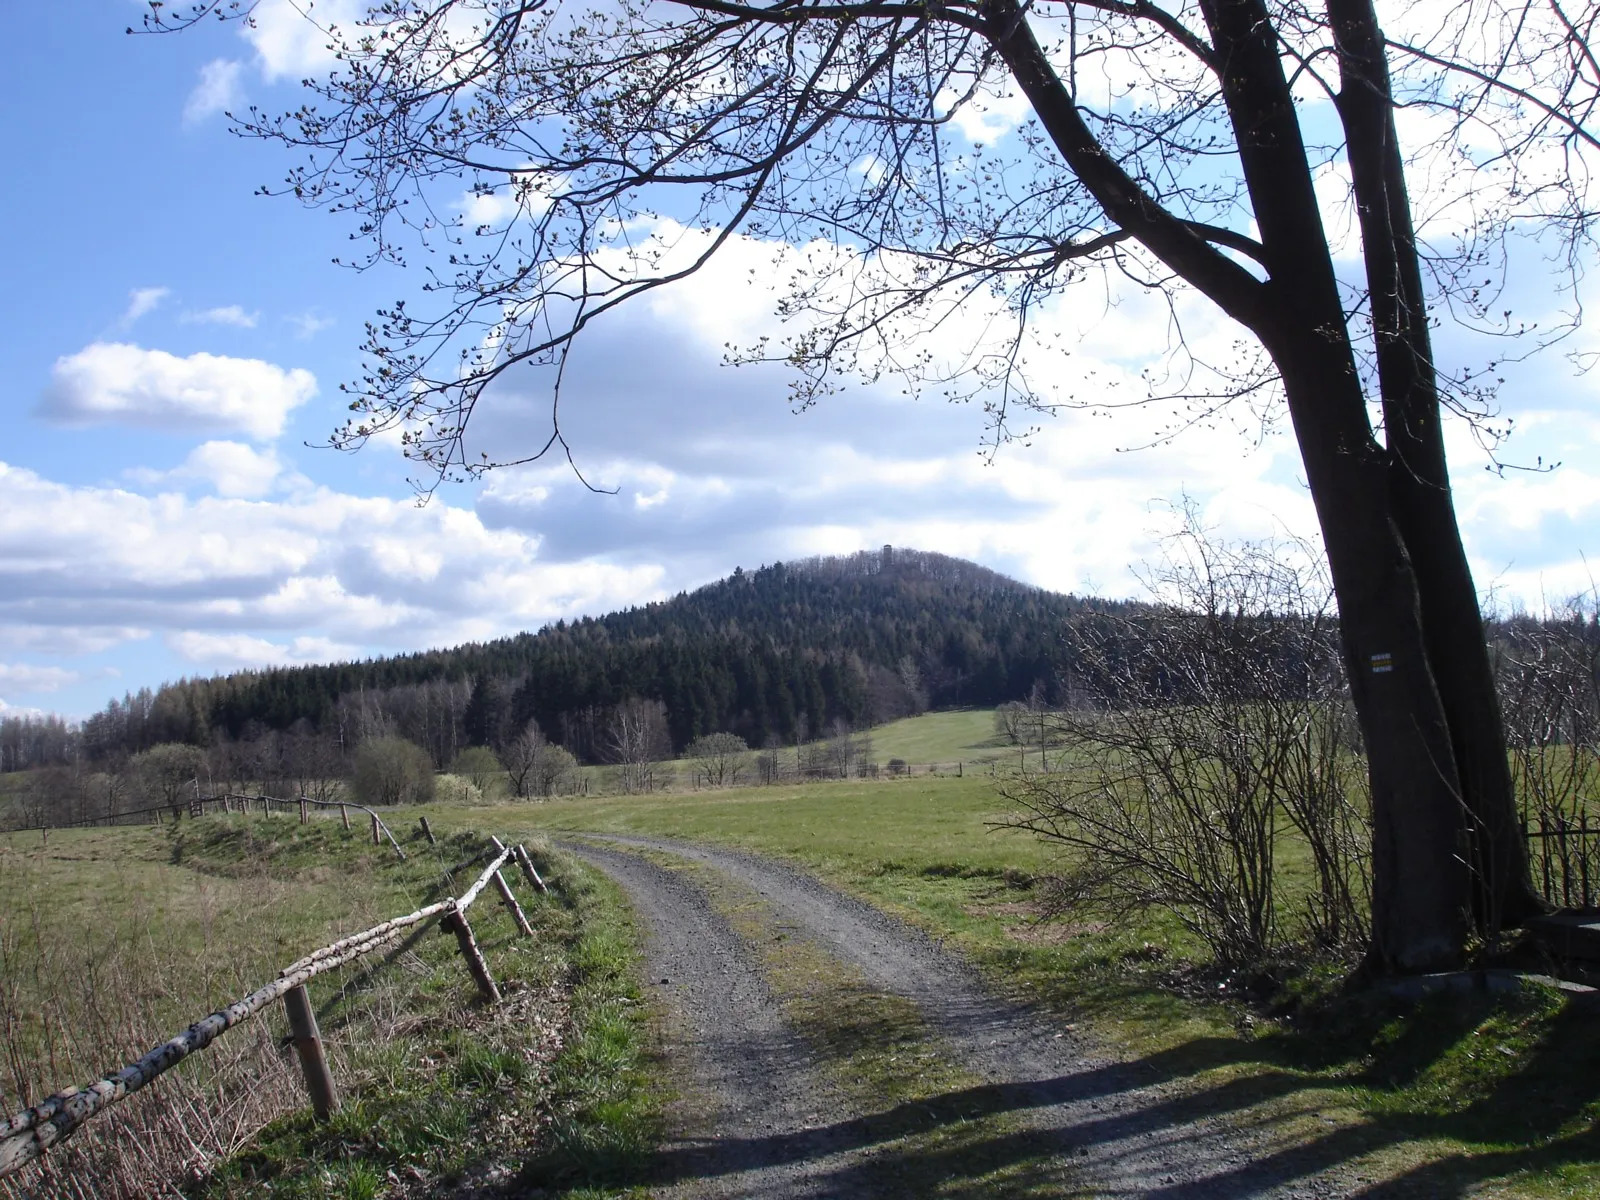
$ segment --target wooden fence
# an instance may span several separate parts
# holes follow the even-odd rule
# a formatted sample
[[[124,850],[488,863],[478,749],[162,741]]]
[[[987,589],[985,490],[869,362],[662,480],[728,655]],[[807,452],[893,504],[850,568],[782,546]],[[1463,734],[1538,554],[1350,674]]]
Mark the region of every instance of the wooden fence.
[[[407,929],[434,918],[455,935],[460,952],[484,1002],[494,1004],[501,994],[467,920],[467,910],[492,885],[523,936],[531,936],[532,929],[501,869],[512,862],[541,894],[548,890],[523,845],[507,846],[491,837],[488,848],[460,866],[469,867],[489,853],[494,856],[466,892],[394,918],[320,948],[285,967],[275,979],[228,1006],[211,1013],[134,1062],[81,1088],[70,1087],[0,1123],[0,1178],[9,1175],[46,1154],[96,1114],[136,1092],[192,1054],[202,1050],[224,1032],[256,1015],[276,1000],[284,1000],[291,1036],[315,1113],[325,1119],[338,1105],[337,1091],[324,1056],[320,1034],[306,989],[308,981],[387,945]],[[246,799],[296,807],[306,821],[314,801],[289,802],[260,797],[215,797],[194,803],[224,802],[223,811],[235,811],[227,802]],[[388,829],[372,813],[374,840]]]
[[[175,804],[164,804],[52,824],[0,830],[9,834],[39,832],[47,839],[51,830],[116,826],[134,822],[159,824],[166,818],[178,819],[185,815],[195,818],[211,813],[249,813],[297,815],[301,824],[309,822],[311,810],[338,810],[344,829],[351,829],[350,811],[364,813],[370,821],[374,845],[386,839],[403,862],[407,856],[392,832],[376,811],[354,801],[324,801],[302,796],[295,800],[259,795],[228,793],[222,795],[187,798]]]

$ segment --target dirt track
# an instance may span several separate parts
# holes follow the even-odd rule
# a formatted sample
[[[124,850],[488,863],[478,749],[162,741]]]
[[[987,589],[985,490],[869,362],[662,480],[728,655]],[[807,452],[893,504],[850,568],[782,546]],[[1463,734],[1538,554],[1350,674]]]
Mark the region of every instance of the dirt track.
[[[1347,1194],[1348,1189],[1291,1150],[1274,1153],[1267,1132],[1230,1129],[1229,1114],[1262,1096],[1221,1087],[1194,1094],[1167,1080],[1159,1060],[1125,1065],[1093,1050],[1071,1028],[990,995],[966,964],[918,932],[786,865],[739,852],[654,839],[597,835],[565,846],[614,878],[627,893],[646,929],[646,979],[663,1015],[665,1051],[681,1095],[673,1115],[673,1136],[657,1159],[658,1194],[675,1198],[924,1196],[933,1170],[942,1196],[1324,1197]],[[842,1087],[821,1046],[796,1032],[774,987],[770,944],[789,937],[833,957],[841,974],[916,1005],[935,1051],[973,1082],[912,1103],[884,1106]],[[758,934],[728,919],[724,886],[756,900],[771,928]]]

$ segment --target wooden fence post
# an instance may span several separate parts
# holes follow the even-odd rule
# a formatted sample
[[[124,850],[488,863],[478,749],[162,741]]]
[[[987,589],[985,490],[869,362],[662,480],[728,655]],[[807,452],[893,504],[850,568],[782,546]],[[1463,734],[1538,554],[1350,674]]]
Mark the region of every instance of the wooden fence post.
[[[326,1120],[338,1106],[337,1094],[324,1052],[319,1030],[306,987],[302,984],[285,992],[284,999],[292,1039],[317,1120]]]
[[[309,824],[309,814],[307,801],[303,796],[299,800],[299,823],[303,825]]]
[[[543,894],[548,894],[548,888],[536,870],[528,853],[522,844],[518,844],[514,851],[514,855],[525,876]]]
[[[502,872],[497,869],[494,874],[494,883],[503,903],[512,916],[519,931],[523,936],[533,936],[533,931]],[[505,852],[504,844],[497,838],[491,837],[491,842],[497,856]]]
[[[339,807],[342,825],[343,829],[347,831],[351,829],[351,824],[348,812],[348,806],[344,803],[340,803]]]
[[[381,845],[380,822],[377,815],[374,812],[371,816],[371,831],[372,841],[374,845]]]
[[[463,913],[457,909],[453,909],[443,923],[455,934],[461,952],[485,1002],[491,1004],[499,1003],[501,997],[499,990],[478,947],[471,929]]]
[[[430,845],[436,844],[436,839],[426,816],[420,816],[419,821],[421,831]]]

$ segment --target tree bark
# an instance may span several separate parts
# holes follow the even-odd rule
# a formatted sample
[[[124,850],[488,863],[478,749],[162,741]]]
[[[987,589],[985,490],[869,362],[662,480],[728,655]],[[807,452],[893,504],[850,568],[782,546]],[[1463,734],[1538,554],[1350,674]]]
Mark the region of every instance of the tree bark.
[[[1062,155],[1113,220],[1259,337],[1279,369],[1331,567],[1353,697],[1367,746],[1374,824],[1373,966],[1385,971],[1436,971],[1461,965],[1469,926],[1470,888],[1461,783],[1449,720],[1432,665],[1421,590],[1392,489],[1394,455],[1374,438],[1290,87],[1283,71],[1274,23],[1261,0],[1203,0],[1202,6],[1260,237],[1264,282],[1221,264],[1114,163],[1088,131],[1063,85],[1012,0],[990,0],[991,37]]]
[[[1464,958],[1470,890],[1461,781],[1445,703],[1433,669],[1429,633],[1415,561],[1393,493],[1395,452],[1378,446],[1373,434],[1290,87],[1284,73],[1274,26],[1262,0],[1206,0],[1203,7],[1223,69],[1222,80],[1276,302],[1255,329],[1279,368],[1323,536],[1338,601],[1348,676],[1367,748],[1374,811],[1372,964],[1382,970],[1420,971],[1455,967]],[[1462,573],[1469,600],[1476,609],[1469,575]]]
[[[1323,535],[1338,602],[1346,668],[1368,755],[1373,825],[1371,966],[1382,972],[1414,972],[1453,969],[1462,963],[1468,926],[1469,883],[1458,782],[1443,704],[1429,664],[1415,573],[1389,503],[1387,455],[1367,430],[1361,391],[1352,366],[1317,334],[1304,334],[1304,321],[1296,321],[1301,346],[1269,347],[1278,361]]]
[[[1392,88],[1376,13],[1369,0],[1327,0],[1340,60],[1342,85],[1337,105],[1345,131],[1373,318],[1386,441],[1391,454],[1389,481],[1396,520],[1415,564],[1429,662],[1443,699],[1462,800],[1467,811],[1473,875],[1473,912],[1479,931],[1488,934],[1518,923],[1546,907],[1532,889],[1505,750],[1505,733],[1474,585],[1454,511],[1442,432],[1440,404],[1426,305],[1402,155],[1393,118]]]

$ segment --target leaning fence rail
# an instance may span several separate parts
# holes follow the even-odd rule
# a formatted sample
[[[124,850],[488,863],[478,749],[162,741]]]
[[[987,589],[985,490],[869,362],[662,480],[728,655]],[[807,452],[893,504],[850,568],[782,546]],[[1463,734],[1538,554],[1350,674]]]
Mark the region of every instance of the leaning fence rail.
[[[132,1063],[82,1088],[70,1087],[0,1123],[0,1179],[42,1157],[96,1114],[126,1098],[278,999],[285,1000],[291,1034],[316,1115],[324,1117],[337,1106],[337,1098],[322,1050],[320,1037],[304,987],[312,979],[391,943],[401,932],[436,917],[454,936],[483,1000],[494,1004],[501,996],[467,919],[467,909],[492,883],[522,934],[533,933],[501,870],[509,861],[517,864],[545,891],[524,846],[490,840],[494,857],[465,892],[379,924],[318,949],[285,967],[276,979],[230,1005],[211,1013]]]

